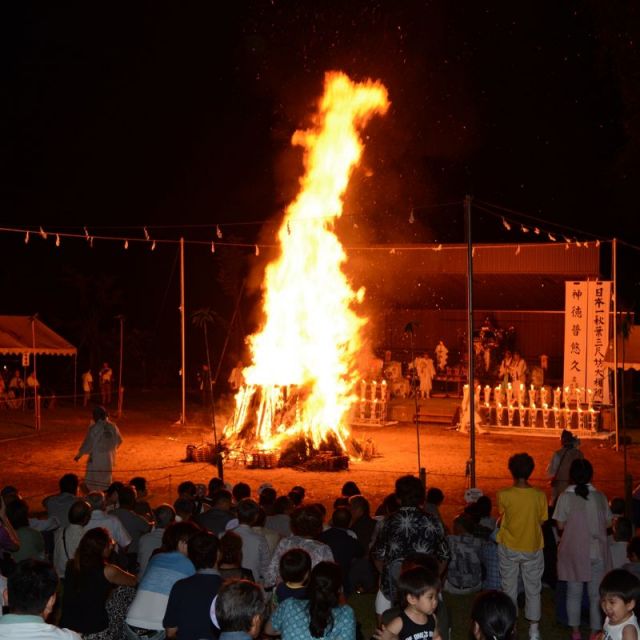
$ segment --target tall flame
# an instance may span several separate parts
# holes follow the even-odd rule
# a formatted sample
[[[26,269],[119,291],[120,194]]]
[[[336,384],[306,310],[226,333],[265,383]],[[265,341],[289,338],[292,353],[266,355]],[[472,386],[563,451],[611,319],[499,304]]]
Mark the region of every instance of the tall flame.
[[[355,358],[362,344],[361,331],[366,321],[353,308],[363,299],[364,289],[354,292],[341,269],[347,256],[333,230],[335,221],[342,215],[343,199],[351,174],[361,157],[363,146],[358,133],[375,113],[384,114],[389,106],[386,89],[378,82],[353,83],[343,72],[326,73],[324,91],[312,129],[295,132],[291,143],[303,147],[305,171],[297,197],[288,207],[278,234],[281,250],[280,257],[268,265],[263,285],[265,322],[260,331],[248,339],[253,363],[243,371],[246,385],[236,395],[236,416],[224,433],[229,437],[239,436],[247,417],[256,389],[260,388],[261,399],[252,423],[252,438],[259,447],[274,448],[285,438],[301,434],[310,437],[316,447],[331,436],[344,448],[348,430],[343,420],[354,400],[352,390],[355,380]],[[284,397],[292,388],[298,390],[296,405],[280,422],[274,418],[282,412]]]

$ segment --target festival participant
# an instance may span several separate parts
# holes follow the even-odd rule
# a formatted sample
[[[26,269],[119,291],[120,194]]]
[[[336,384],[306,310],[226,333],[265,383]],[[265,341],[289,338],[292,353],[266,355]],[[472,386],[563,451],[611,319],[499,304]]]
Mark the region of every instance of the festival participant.
[[[569,624],[572,628],[572,640],[581,640],[580,626],[584,584],[587,584],[589,597],[590,623],[592,635],[597,635],[601,629],[601,620],[599,586],[603,576],[611,567],[611,559],[607,537],[607,530],[611,522],[611,515],[606,496],[592,486],[593,470],[591,463],[587,460],[580,458],[573,460],[570,469],[570,485],[558,498],[553,516],[558,528],[562,533],[558,549],[557,562],[558,579],[567,581],[566,604]]]
[[[528,481],[535,467],[534,459],[526,453],[519,453],[510,457],[508,466],[513,478],[513,486],[499,491],[497,495],[498,509],[501,516],[501,525],[497,535],[499,563],[503,591],[516,603],[518,592],[518,576],[522,575],[525,591],[525,616],[529,622],[529,640],[540,640],[539,623],[541,615],[541,579],[544,568],[542,523],[548,519],[548,508],[545,494],[539,489],[532,486]]]
[[[507,350],[505,352],[499,368],[499,375],[502,386],[506,388],[508,383],[512,382],[511,375],[511,369],[513,361],[513,357],[511,351]]]
[[[441,373],[445,371],[447,365],[448,357],[448,350],[441,338],[435,348],[435,352],[437,364],[437,368]]]
[[[425,352],[424,356],[415,358],[414,364],[420,383],[420,396],[424,399],[430,398],[432,387],[432,381],[436,374],[436,373],[433,361],[429,354]]]
[[[332,562],[323,561],[317,564],[311,571],[307,590],[308,600],[289,598],[280,604],[265,627],[267,634],[280,634],[283,640],[310,640],[321,637],[325,640],[344,640],[356,637],[356,623],[353,609],[349,606],[341,603],[342,576],[339,566]]]
[[[101,393],[101,401],[103,405],[107,405],[111,403],[112,395],[113,372],[108,363],[104,362],[99,374],[99,381]]]
[[[243,373],[244,367],[243,363],[240,359],[232,370],[230,375],[228,379],[229,386],[232,392],[237,392],[244,383],[244,378]]]
[[[50,616],[55,604],[59,580],[53,568],[48,562],[34,560],[23,560],[18,565],[7,581],[8,604],[12,613],[0,616],[0,640],[81,640],[81,636],[72,630],[59,628],[44,621]]]
[[[117,426],[108,420],[108,415],[104,407],[95,407],[93,411],[93,423],[89,426],[87,434],[77,454],[73,459],[77,462],[84,455],[88,455],[85,479],[85,483],[90,491],[107,489],[112,481],[112,474],[115,463],[117,449],[123,441]]]
[[[93,376],[90,368],[83,373],[81,379],[82,383],[83,395],[83,406],[86,407],[89,402],[91,397],[91,393],[93,389]]]
[[[81,633],[84,640],[103,640],[110,626],[116,627],[121,624],[124,617],[124,610],[117,611],[107,605],[107,600],[110,596],[113,588],[118,586],[135,587],[138,581],[135,576],[108,562],[108,558],[115,544],[106,528],[97,527],[86,532],[78,545],[72,561],[68,562],[65,573],[64,592],[60,624]],[[114,620],[118,615],[120,620]]]
[[[518,351],[514,351],[513,358],[510,371],[510,375],[514,385],[526,384],[527,364]]]

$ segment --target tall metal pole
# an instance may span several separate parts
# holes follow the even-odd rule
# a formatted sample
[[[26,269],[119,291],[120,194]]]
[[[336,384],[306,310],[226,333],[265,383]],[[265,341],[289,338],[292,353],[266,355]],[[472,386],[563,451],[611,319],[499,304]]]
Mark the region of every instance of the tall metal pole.
[[[186,361],[185,338],[185,310],[184,287],[184,238],[180,238],[180,302],[181,324],[181,382],[182,408],[180,420],[180,424],[186,424]]]
[[[617,301],[617,239],[613,237],[612,244],[612,265],[613,287],[613,314],[614,318],[613,325],[613,331],[614,337],[613,341],[614,361],[614,414],[615,436],[615,448],[617,452],[620,446],[619,435],[619,408],[618,385],[618,324]]]
[[[117,414],[118,418],[122,416],[123,395],[124,391],[123,390],[122,382],[123,376],[123,351],[124,329],[124,315],[119,315],[115,317],[120,321],[120,348],[119,369],[118,392],[118,409]]]
[[[41,422],[40,401],[38,391],[37,366],[36,343],[35,321],[36,321],[37,314],[31,317],[32,342],[33,356],[33,376],[35,381],[34,386],[34,401],[35,423],[35,427],[38,432],[41,428]]]
[[[475,489],[476,479],[475,404],[474,356],[473,345],[473,254],[471,208],[471,196],[467,195],[464,200],[465,222],[465,227],[467,246],[467,301],[468,311],[467,324],[468,346],[468,372],[469,406],[470,450],[469,469],[470,487]]]

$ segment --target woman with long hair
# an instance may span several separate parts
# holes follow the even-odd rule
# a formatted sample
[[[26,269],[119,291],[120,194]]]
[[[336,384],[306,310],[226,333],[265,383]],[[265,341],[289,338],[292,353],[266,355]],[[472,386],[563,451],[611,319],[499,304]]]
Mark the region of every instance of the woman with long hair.
[[[557,565],[558,579],[567,581],[567,591],[566,602],[569,625],[572,629],[572,640],[579,640],[581,636],[580,629],[582,596],[584,583],[587,583],[590,607],[590,625],[593,639],[602,629],[599,588],[600,582],[605,573],[611,568],[611,559],[607,536],[607,529],[610,525],[612,516],[606,497],[591,484],[593,477],[593,467],[588,460],[576,457],[571,464],[569,472],[570,485],[558,497],[553,516],[558,528],[562,534],[559,544]]]
[[[336,563],[322,561],[312,569],[307,589],[308,600],[289,598],[280,604],[273,614],[266,628],[268,634],[281,634],[281,640],[309,640],[320,638],[324,640],[342,640],[354,638],[356,626],[354,611],[350,606],[343,604],[342,589],[342,574],[340,568]]]
[[[133,587],[137,584],[137,577],[108,562],[108,558],[115,544],[107,530],[103,528],[95,528],[87,531],[82,538],[77,548],[73,559],[68,561],[65,573],[64,591],[60,624],[82,634],[84,639],[100,640],[110,638],[118,612],[108,607],[107,602],[114,588],[118,586]],[[120,624],[124,617],[124,611],[119,611]]]

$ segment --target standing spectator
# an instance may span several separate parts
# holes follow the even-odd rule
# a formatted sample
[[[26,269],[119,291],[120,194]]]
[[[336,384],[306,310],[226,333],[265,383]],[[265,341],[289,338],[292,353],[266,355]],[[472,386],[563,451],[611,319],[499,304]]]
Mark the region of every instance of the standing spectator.
[[[12,408],[20,408],[22,405],[25,389],[25,384],[22,378],[20,370],[16,369],[13,376],[9,382],[9,390],[8,395],[11,399],[9,403]]]
[[[108,488],[112,481],[112,474],[116,458],[116,451],[123,441],[120,433],[116,425],[108,420],[108,415],[104,407],[96,407],[93,411],[93,423],[89,426],[87,434],[77,454],[74,458],[76,462],[84,455],[88,455],[88,459],[85,478],[85,483],[89,490],[103,490]]]
[[[364,554],[364,550],[349,528],[351,521],[351,511],[346,507],[339,507],[333,511],[331,526],[320,535],[320,540],[325,543],[330,547],[336,563],[340,566],[343,578],[343,589],[346,596],[349,596],[352,591],[352,584],[350,578],[350,573],[352,564],[356,558],[361,558]]]
[[[0,640],[81,640],[81,636],[73,631],[59,628],[45,622],[51,613],[55,604],[59,580],[52,566],[47,562],[35,560],[23,560],[7,580],[8,603],[11,613],[0,617]]]
[[[339,566],[332,562],[322,562],[317,564],[311,571],[308,587],[308,600],[289,598],[279,605],[266,626],[267,634],[280,633],[282,640],[311,640],[315,638],[322,638],[326,640],[343,640],[356,638],[356,623],[353,609],[349,606],[341,603],[342,578]]]
[[[115,544],[106,528],[96,528],[86,532],[82,538],[72,561],[67,564],[65,575],[63,604],[60,624],[81,633],[84,640],[104,640],[111,621],[115,626],[122,623],[124,611],[117,612],[106,604],[113,588],[117,586],[134,587],[137,583],[137,577],[106,561]],[[120,621],[114,620],[119,615]]]
[[[165,634],[163,621],[170,592],[173,586],[179,579],[195,575],[195,568],[188,556],[188,540],[202,529],[190,521],[171,524],[164,532],[161,551],[152,557],[140,582],[136,596],[130,607],[126,619],[125,630],[128,640],[138,640],[142,635],[148,640],[162,640]]]
[[[597,634],[601,629],[601,620],[599,586],[603,576],[611,567],[611,559],[607,537],[607,530],[611,522],[611,513],[605,496],[591,485],[593,470],[591,463],[587,460],[579,458],[572,462],[570,470],[570,485],[558,498],[553,516],[559,529],[562,533],[558,549],[557,565],[558,579],[567,581],[567,591],[566,602],[569,626],[572,626],[572,640],[581,640],[580,628],[582,599],[584,583],[587,583],[589,597],[590,623],[592,634]]]
[[[40,386],[40,384],[36,377],[35,371],[31,371],[27,377],[26,382],[26,392],[27,396],[30,400],[29,405],[33,405],[34,400],[36,393]]]
[[[168,639],[179,637],[182,640],[214,640],[217,636],[213,629],[209,615],[212,602],[219,590],[223,580],[216,568],[218,552],[218,538],[208,531],[200,531],[188,540],[188,555],[196,570],[195,575],[177,581],[171,589],[163,622]]]
[[[90,400],[94,381],[91,369],[89,369],[83,373],[81,379],[82,383],[83,395],[83,406],[86,407]]]
[[[242,567],[252,571],[255,581],[262,585],[268,570],[271,556],[268,544],[264,536],[252,528],[258,517],[259,507],[257,503],[250,498],[244,498],[238,504],[237,508],[239,525],[233,531],[242,538]]]
[[[68,513],[68,525],[57,529],[54,535],[54,540],[53,563],[57,573],[60,578],[64,578],[66,569],[67,562],[73,558],[77,548],[85,532],[85,527],[89,522],[91,514],[91,506],[86,500],[78,499],[71,506]]]
[[[43,501],[43,506],[46,508],[49,518],[56,518],[60,527],[66,527],[69,523],[68,515],[70,508],[77,498],[79,480],[76,474],[70,473],[62,476],[59,481],[59,485],[60,493],[46,497]]]
[[[569,431],[565,429],[561,434],[561,448],[554,453],[547,467],[547,475],[550,479],[552,490],[552,505],[555,505],[558,496],[570,485],[569,471],[574,460],[584,458],[583,453],[579,450],[580,440]]]
[[[451,556],[447,571],[447,575],[444,585],[444,590],[449,593],[460,594],[470,593],[478,591],[482,588],[482,549],[485,541],[474,535],[476,524],[469,514],[463,513],[454,519],[453,526],[453,534],[448,535],[448,540]]]
[[[399,477],[395,484],[396,494],[401,506],[399,510],[384,520],[371,550],[371,555],[377,568],[381,573],[380,590],[376,599],[376,613],[380,615],[389,608],[395,597],[395,582],[404,558],[414,552],[433,554],[439,562],[443,571],[450,557],[450,551],[442,523],[433,515],[422,510],[425,502],[425,488],[419,478],[409,475]]]
[[[234,580],[225,583],[221,588],[215,602],[215,612],[216,620],[221,632],[218,640],[250,640],[258,637],[261,631],[266,612],[264,595],[260,586],[252,582],[244,580]]]
[[[113,373],[107,362],[104,362],[99,374],[99,379],[101,394],[101,401],[103,405],[108,405],[111,403],[112,395],[112,389]]]
[[[329,546],[319,540],[322,529],[322,516],[317,507],[310,505],[304,507],[300,507],[294,511],[291,517],[291,527],[293,535],[282,539],[277,546],[270,563],[265,582],[266,587],[274,586],[279,578],[279,564],[281,556],[288,550],[294,548],[301,548],[308,552],[311,558],[313,567],[321,561],[333,562],[334,558]]]
[[[228,379],[229,387],[233,393],[237,392],[244,383],[244,379],[243,372],[244,367],[243,363],[240,359],[232,370]]]
[[[161,504],[156,509],[154,513],[155,517],[155,527],[148,533],[141,535],[138,546],[138,555],[139,575],[143,575],[150,559],[154,551],[162,546],[162,539],[166,528],[175,521],[175,512],[171,505],[165,504]]]
[[[500,572],[503,590],[517,603],[518,577],[522,576],[525,592],[525,615],[529,623],[529,640],[540,640],[539,623],[541,615],[541,579],[544,568],[542,523],[548,519],[548,510],[546,496],[541,490],[530,485],[528,481],[535,467],[534,459],[525,452],[511,456],[508,466],[514,480],[513,486],[499,491],[497,496],[499,512],[502,516],[501,525],[497,536]]]
[[[439,509],[443,502],[444,502],[445,496],[442,490],[436,487],[430,487],[426,493],[425,511],[437,517],[444,526],[444,522]]]
[[[350,528],[356,535],[359,543],[364,552],[363,556],[358,558],[353,561],[350,574],[350,580],[354,590],[375,591],[377,583],[377,573],[369,556],[369,550],[372,544],[377,524],[376,520],[370,516],[370,506],[368,501],[363,495],[354,495],[349,500],[349,507],[351,511],[352,519]]]
[[[25,559],[36,559],[43,560],[45,548],[42,534],[29,525],[29,510],[27,502],[20,498],[16,498],[7,505],[7,516],[10,522],[17,534],[19,541],[19,549],[12,553],[13,560],[17,563]]]

